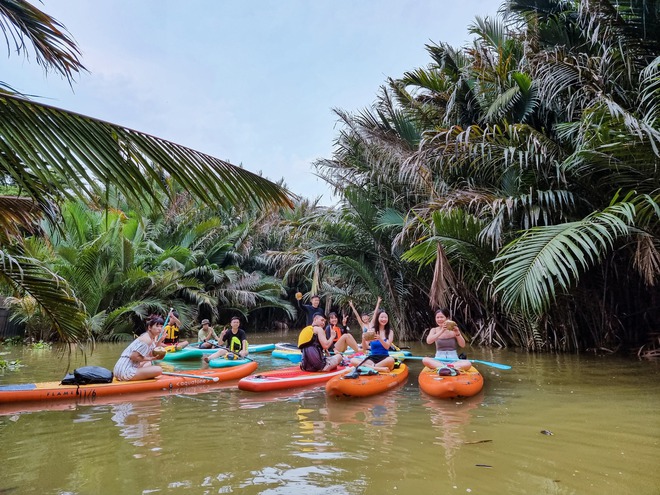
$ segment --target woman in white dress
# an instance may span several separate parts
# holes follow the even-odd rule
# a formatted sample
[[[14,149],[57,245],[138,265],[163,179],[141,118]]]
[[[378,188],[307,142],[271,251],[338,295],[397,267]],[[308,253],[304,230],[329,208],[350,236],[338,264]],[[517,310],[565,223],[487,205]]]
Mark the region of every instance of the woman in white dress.
[[[157,359],[152,353],[154,348],[159,344],[159,338],[164,337],[162,332],[164,321],[160,315],[152,315],[146,320],[147,330],[130,344],[122,353],[115,366],[113,372],[116,379],[123,381],[139,380],[153,378],[162,374],[162,368],[152,364],[152,360]]]

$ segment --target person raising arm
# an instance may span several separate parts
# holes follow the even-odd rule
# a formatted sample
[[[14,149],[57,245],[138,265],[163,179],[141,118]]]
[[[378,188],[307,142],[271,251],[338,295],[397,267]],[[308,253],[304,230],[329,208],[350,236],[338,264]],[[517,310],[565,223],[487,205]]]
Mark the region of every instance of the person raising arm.
[[[313,321],[314,314],[322,314],[324,313],[320,306],[320,297],[317,295],[312,295],[310,299],[310,304],[301,304],[302,295],[300,292],[296,293],[296,298],[298,301],[301,308],[305,311],[306,315],[306,326],[312,325]]]
[[[327,350],[330,352],[342,353],[346,351],[347,347],[352,348],[356,353],[360,351],[356,341],[352,335],[344,331],[346,320],[344,317],[344,324],[340,327],[338,320],[338,316],[334,311],[328,314],[329,323],[325,328],[326,339],[331,339],[331,344]],[[334,338],[331,338],[332,332],[334,332]]]
[[[389,317],[388,313],[384,310],[378,310],[382,299],[378,297],[371,323],[370,331],[363,333],[362,342],[362,349],[369,347],[370,355],[369,359],[364,362],[364,366],[369,366],[381,372],[386,372],[390,371],[394,368],[395,360],[389,354],[389,349],[394,337],[393,331],[390,326]],[[361,361],[358,357],[351,361],[352,365],[357,366]]]
[[[231,318],[230,325],[230,329],[225,329],[221,334],[219,340],[226,344],[226,347],[221,348],[217,351],[209,356],[204,356],[203,361],[208,362],[212,359],[225,356],[230,352],[242,358],[248,357],[248,343],[245,331],[240,328],[240,321],[239,317],[235,316]]]
[[[360,315],[354,305],[352,301],[349,301],[349,305],[351,308],[356,319],[359,323],[361,327],[361,333],[363,334],[369,331],[371,322],[368,313],[363,313]]]

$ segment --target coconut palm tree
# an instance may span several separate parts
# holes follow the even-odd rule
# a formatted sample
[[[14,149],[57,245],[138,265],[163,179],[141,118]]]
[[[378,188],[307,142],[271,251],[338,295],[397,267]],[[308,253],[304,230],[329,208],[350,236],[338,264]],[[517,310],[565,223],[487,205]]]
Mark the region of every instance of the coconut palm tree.
[[[135,130],[32,101],[13,91],[5,82],[0,97],[0,175],[18,187],[23,195],[32,199],[31,207],[55,224],[57,216],[56,204],[64,198],[74,198],[100,203],[111,185],[124,197],[136,203],[163,206],[158,191],[167,192],[171,181],[180,185],[207,205],[240,203],[267,206],[291,206],[291,196],[285,189],[257,175],[205,154]],[[63,279],[57,277],[34,260],[24,257],[16,245],[17,235],[2,239],[0,276],[11,291],[28,293],[46,310],[62,338],[76,340],[83,338],[82,323],[85,314],[79,310],[79,303]],[[78,49],[59,22],[25,1],[0,0],[0,20],[8,42],[14,43],[19,55],[32,46],[38,63],[46,69],[60,73],[71,81],[84,67],[80,61]],[[14,203],[14,215],[0,215],[0,230],[12,234],[11,223],[17,216]]]
[[[354,187],[379,211],[397,211],[404,220],[399,236],[393,236],[392,251],[407,251],[405,259],[436,268],[430,291],[434,305],[450,301],[475,323],[479,342],[500,345],[511,343],[533,349],[569,349],[614,346],[639,341],[657,318],[659,261],[658,99],[658,12],[653,2],[507,1],[501,20],[477,20],[470,31],[477,36],[473,45],[458,51],[444,44],[428,46],[433,63],[392,80],[374,108],[355,116],[338,111],[344,127],[339,137],[334,159],[317,164],[341,194]]]
[[[660,279],[660,211],[659,136],[657,76],[660,44],[657,36],[660,14],[655,3],[631,0],[624,2],[595,1],[577,4],[559,1],[542,3],[521,1],[508,2],[527,21],[525,34],[537,50],[527,55],[535,77],[539,82],[539,95],[562,120],[556,124],[558,142],[568,152],[558,168],[578,198],[577,211],[563,222],[533,229],[519,236],[501,252],[497,260],[500,265],[496,280],[504,304],[521,308],[526,314],[538,316],[547,312],[549,307],[567,309],[559,326],[592,329],[582,340],[593,346],[613,348],[626,344],[639,343],[658,316],[657,284]],[[581,296],[578,312],[572,301],[577,295]]]

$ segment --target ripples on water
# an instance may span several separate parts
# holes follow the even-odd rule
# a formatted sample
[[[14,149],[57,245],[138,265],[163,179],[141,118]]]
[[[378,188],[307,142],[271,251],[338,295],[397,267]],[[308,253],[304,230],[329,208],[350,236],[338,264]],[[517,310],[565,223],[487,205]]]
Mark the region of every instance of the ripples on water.
[[[396,493],[418,495],[436,493],[657,494],[660,483],[658,468],[660,445],[660,375],[657,364],[610,358],[563,356],[531,356],[504,352],[479,355],[482,360],[511,363],[513,370],[505,371],[479,366],[485,378],[484,392],[470,399],[442,401],[424,396],[415,383],[421,363],[411,362],[411,375],[404,387],[373,398],[341,400],[327,398],[322,388],[263,394],[240,392],[235,384],[192,395],[154,395],[139,399],[115,399],[90,405],[57,404],[44,411],[38,406],[23,414],[4,411],[0,419],[0,493],[78,494],[113,493],[369,494]],[[0,376],[0,383],[48,379],[63,373],[65,366],[49,354],[21,358],[31,366],[17,373]],[[89,361],[111,368],[123,345],[99,348]],[[284,364],[259,355],[261,369]]]

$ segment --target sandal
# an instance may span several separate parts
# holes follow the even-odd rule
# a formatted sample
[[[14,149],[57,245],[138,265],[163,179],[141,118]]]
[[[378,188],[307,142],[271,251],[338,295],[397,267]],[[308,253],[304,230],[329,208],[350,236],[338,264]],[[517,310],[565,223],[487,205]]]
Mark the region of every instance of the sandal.
[[[447,367],[442,367],[437,369],[437,371],[438,375],[443,376],[457,376],[458,374],[457,370],[453,368]]]

